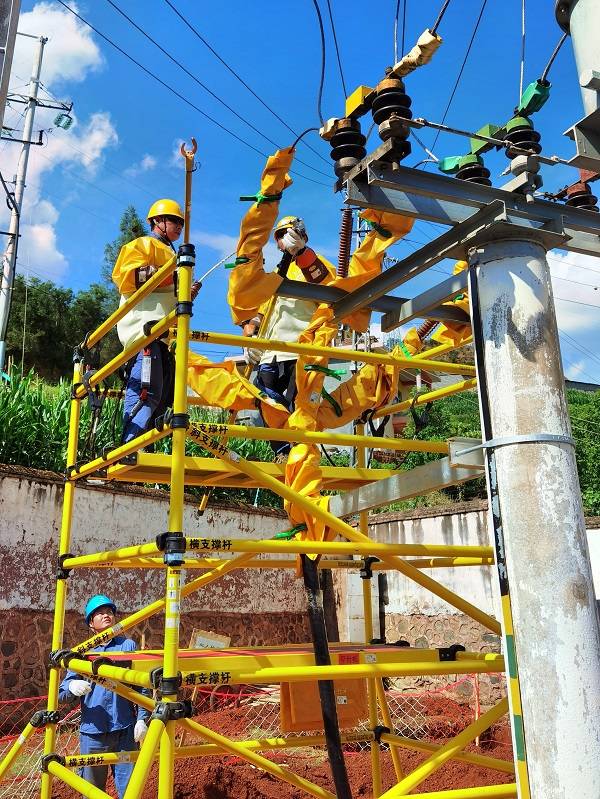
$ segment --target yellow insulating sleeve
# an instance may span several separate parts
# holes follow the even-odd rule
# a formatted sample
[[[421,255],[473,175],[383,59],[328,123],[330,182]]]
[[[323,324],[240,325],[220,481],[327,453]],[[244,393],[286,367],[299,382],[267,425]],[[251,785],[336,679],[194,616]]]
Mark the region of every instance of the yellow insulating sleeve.
[[[257,400],[261,405],[261,411],[269,427],[282,428],[289,415],[289,410],[262,394],[259,389],[238,371],[236,365],[233,361],[214,363],[202,356],[188,352],[188,384],[202,401],[203,404],[233,411],[256,409]]]
[[[413,327],[408,330],[403,339],[404,348],[412,355],[418,354],[423,349],[423,342],[419,336],[416,328]]]
[[[335,279],[334,285],[350,293],[370,280],[382,271],[383,258],[388,248],[407,234],[413,227],[414,219],[409,217],[393,213],[367,209],[360,214],[361,218],[373,223],[378,227],[371,229],[351,256],[348,277]],[[342,321],[358,332],[365,332],[368,326],[371,314],[369,310],[364,309],[354,312]]]
[[[402,77],[408,75],[417,68],[429,62],[443,41],[441,37],[427,29],[419,36],[415,46],[394,65],[390,77]]]
[[[263,266],[263,249],[267,243],[278,213],[279,201],[254,202],[242,220],[237,248],[237,259],[246,258],[247,262],[239,264],[230,273],[227,299],[230,306],[234,323],[238,324],[256,315],[261,305],[274,295],[283,278],[275,273],[265,273]],[[287,148],[278,151],[268,158],[261,178],[260,193],[267,196],[278,195],[293,182],[288,174],[294,155],[294,150]]]
[[[393,367],[389,365],[365,364],[358,372],[349,379],[340,384],[338,388],[329,393],[341,411],[341,417],[337,412],[336,408],[330,402],[323,400],[317,414],[317,426],[318,430],[331,429],[342,426],[355,419],[360,417],[361,413],[371,409],[376,410],[388,404],[396,394],[399,379],[400,367]],[[391,354],[398,352],[396,347]]]
[[[450,343],[457,347],[465,343],[471,336],[472,331],[470,323],[447,322],[440,325],[431,336],[431,340],[438,342],[440,344],[446,344]],[[443,305],[458,307],[470,316],[470,306],[468,293],[466,292]],[[460,260],[455,263],[453,270],[453,274],[455,275],[467,269],[468,265],[466,261]]]
[[[320,495],[321,480],[320,467],[320,454],[316,445],[298,444],[290,450],[285,471],[285,484],[302,496],[311,500],[324,510],[328,511],[329,497]],[[331,532],[324,522],[293,502],[284,499],[284,508],[292,525],[305,524],[307,528],[306,532],[300,533],[298,538],[318,541],[327,540],[326,536],[331,537]]]
[[[112,274],[113,281],[122,295],[127,295],[135,292],[137,288],[135,277],[135,269],[151,265],[160,268],[172,260],[174,255],[173,250],[160,240],[150,236],[142,236],[126,244],[122,247],[114,267]],[[164,287],[173,285],[173,277],[170,273],[160,285]]]

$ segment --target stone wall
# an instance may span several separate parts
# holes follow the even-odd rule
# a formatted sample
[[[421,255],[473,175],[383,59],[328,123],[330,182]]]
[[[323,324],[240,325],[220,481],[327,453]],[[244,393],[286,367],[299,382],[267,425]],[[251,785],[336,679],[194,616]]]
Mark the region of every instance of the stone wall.
[[[0,699],[45,693],[48,652],[50,648],[58,546],[64,487],[59,475],[0,466],[0,559],[3,579],[0,583]],[[183,600],[181,642],[187,646],[193,626],[230,636],[234,646],[307,641],[309,633],[305,621],[305,599],[301,581],[288,569],[246,570],[231,573]],[[82,554],[152,541],[167,526],[168,496],[165,492],[122,486],[99,487],[82,485],[75,491],[71,553]],[[164,574],[161,570],[74,569],[69,578],[64,643],[68,647],[85,639],[88,635],[81,615],[87,598],[94,593],[107,593],[123,613],[132,612],[164,594]],[[185,504],[184,527],[187,534],[210,538],[267,538],[288,527],[287,517],[282,512],[248,507],[212,506],[201,517],[192,498]],[[161,648],[163,620],[162,613],[133,629],[131,634],[139,643],[144,635],[146,646]]]

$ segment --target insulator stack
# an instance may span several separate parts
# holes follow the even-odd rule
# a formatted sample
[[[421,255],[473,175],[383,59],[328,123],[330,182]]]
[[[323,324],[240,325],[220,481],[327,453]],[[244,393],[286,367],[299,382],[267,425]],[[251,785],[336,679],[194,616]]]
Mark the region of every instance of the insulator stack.
[[[456,178],[465,181],[482,185],[491,186],[490,171],[484,165],[482,158],[476,155],[468,155],[461,159],[458,171],[456,173]]]
[[[339,244],[338,263],[336,272],[336,276],[344,278],[348,276],[350,255],[353,219],[353,213],[352,209],[348,207],[344,207],[341,212],[341,220]]]
[[[534,130],[532,122],[526,117],[514,117],[507,125],[506,129],[505,140],[509,141],[513,146],[506,149],[506,156],[511,159],[524,154],[522,151],[529,151],[537,154],[541,152],[542,148],[540,142],[541,136],[538,132]]]
[[[568,187],[566,205],[583,210],[598,212],[597,198],[592,192],[588,184],[584,182],[572,184]]]
[[[336,125],[336,130],[330,140],[331,148],[330,156],[334,161],[334,172],[340,178],[360,161],[366,154],[365,144],[367,139],[361,132],[360,123],[355,119],[345,118],[338,121]]]
[[[375,96],[372,102],[372,114],[374,122],[379,126],[379,135],[383,142],[393,138],[395,145],[394,150],[387,155],[393,160],[399,161],[411,153],[411,145],[407,140],[411,130],[404,120],[412,119],[411,99],[406,93],[403,81],[397,78],[386,78],[375,87]]]
[[[422,342],[426,337],[438,324],[437,320],[433,320],[429,319],[431,320],[426,320],[418,327],[416,332],[419,337]]]

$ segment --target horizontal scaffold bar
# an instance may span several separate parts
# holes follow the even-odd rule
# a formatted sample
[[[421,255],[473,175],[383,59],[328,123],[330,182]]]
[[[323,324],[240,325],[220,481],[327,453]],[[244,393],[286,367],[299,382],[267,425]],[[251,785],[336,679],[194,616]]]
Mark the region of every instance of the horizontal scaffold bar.
[[[405,558],[405,563],[421,569],[493,566],[494,561],[493,557],[435,557],[433,558]],[[70,567],[89,568],[105,568],[136,569],[140,568],[157,569],[165,568],[163,557],[140,557],[138,558],[127,558],[122,560],[80,563]],[[239,568],[270,569],[297,569],[298,563],[296,559],[267,558],[258,557],[240,564]],[[225,562],[230,562],[234,558],[201,558],[184,558],[181,568],[202,570],[206,569],[211,570]],[[333,569],[360,570],[362,566],[362,560],[351,560],[325,559],[321,558],[316,566],[320,569]],[[371,570],[376,571],[395,570],[394,566],[381,562],[371,563]]]
[[[136,438],[122,445],[100,457],[93,460],[87,463],[72,467],[68,471],[68,479],[77,480],[105,469],[111,465],[122,459],[135,454],[140,447],[148,446],[171,434],[171,428],[165,425],[160,429],[154,428]]]
[[[455,545],[412,543],[404,544],[391,544],[375,541],[366,542],[293,540],[289,541],[269,539],[261,540],[217,538],[200,536],[185,537],[186,550],[198,552],[241,552],[283,554],[320,554],[375,555],[380,554],[417,556],[422,555],[452,557],[493,557],[493,548],[489,546],[475,545]],[[122,559],[161,554],[155,542],[103,552],[71,557],[64,560],[63,567],[69,569],[85,566],[95,566],[104,562],[117,563]]]
[[[251,739],[235,742],[252,751],[270,751],[319,746],[326,744],[325,735],[313,735],[311,736],[298,736]],[[215,744],[199,744],[187,746],[176,747],[174,751],[175,759],[189,759],[204,756],[224,755],[225,749]],[[65,757],[65,767],[74,768],[97,764],[97,755],[74,754]],[[359,732],[341,733],[341,743],[360,743],[374,740],[374,734],[366,729]],[[123,752],[102,753],[103,765],[110,765],[123,762]],[[137,760],[140,751],[133,751],[127,754],[127,760],[133,762]],[[487,761],[494,758],[482,758]],[[422,751],[431,751],[429,748]]]
[[[242,474],[239,470],[217,458],[186,456],[184,461],[185,467],[185,485],[216,486],[222,488],[258,488],[265,487],[261,477]],[[118,481],[169,484],[171,480],[171,456],[166,454],[139,452],[135,455],[136,463],[128,464],[116,463],[108,468],[106,479]],[[397,470],[345,467],[321,466],[319,470],[322,482],[322,488],[326,490],[348,490],[382,480],[392,475],[407,474]],[[278,464],[271,462],[264,462],[259,464],[262,475],[270,476],[284,482],[285,464]],[[86,475],[106,465],[98,458],[95,469],[81,466],[80,475],[85,470]],[[133,448],[142,446],[140,436],[128,444]]]
[[[237,438],[267,440],[272,440],[345,446],[363,446],[371,448],[447,454],[449,449],[448,443],[441,441],[431,441],[414,439],[392,438],[386,438],[374,436],[308,431],[293,429],[270,428],[232,424],[204,423],[192,423],[189,428],[190,432],[199,435],[204,434],[222,436],[228,438]]]
[[[272,684],[284,681],[307,681],[322,679],[430,674],[447,674],[492,672],[498,673],[504,671],[504,658],[500,654],[456,651],[452,648],[428,649],[382,645],[346,644],[331,643],[331,667],[316,666],[314,652],[311,645],[289,645],[284,648],[275,647],[199,650],[179,649],[178,665],[187,686],[223,683],[251,683]],[[148,673],[162,664],[163,650],[147,650],[132,652],[111,652],[112,665],[99,665],[98,674],[112,680],[147,685]],[[93,652],[89,654],[90,660],[71,659],[68,667],[79,673],[92,674],[92,661],[96,657]],[[122,661],[128,668],[118,668]]]
[[[314,357],[323,356],[339,360],[388,365],[411,369],[433,370],[443,373],[475,376],[475,366],[436,361],[418,357],[395,356],[388,353],[380,353],[349,350],[339,347],[320,346],[253,337],[251,342],[253,348],[261,350],[288,352]],[[189,340],[218,345],[247,347],[249,338],[240,335],[201,331],[191,331]]]
[[[410,410],[411,407],[418,406],[442,399],[466,391],[477,388],[477,381],[474,377],[448,386],[418,395],[414,399],[410,399],[397,403],[385,406],[376,411],[373,415],[374,420],[391,414],[400,413]]]

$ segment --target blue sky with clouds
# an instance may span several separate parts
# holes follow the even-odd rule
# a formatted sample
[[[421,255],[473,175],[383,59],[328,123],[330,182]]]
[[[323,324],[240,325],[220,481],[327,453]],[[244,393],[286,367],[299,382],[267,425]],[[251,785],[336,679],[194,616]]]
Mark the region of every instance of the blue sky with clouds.
[[[198,139],[200,168],[194,175],[193,234],[198,256],[198,275],[234,249],[244,206],[238,197],[256,191],[264,155],[291,143],[293,134],[245,89],[163,0],[114,1],[195,77],[250,124],[237,117],[141,35],[106,0],[66,1],[95,27],[223,127],[218,126],[149,77],[56,2],[24,2],[19,30],[49,37],[44,58],[42,96],[73,100],[75,123],[68,132],[54,127],[44,147],[32,147],[18,270],[80,290],[99,278],[105,242],[115,239],[122,210],[132,203],[143,216],[153,199],[164,195],[182,199],[184,178],[178,144],[193,135]],[[316,101],[321,53],[314,7],[310,0],[200,3],[189,0],[171,0],[178,10],[270,107],[296,132],[318,124]],[[520,23],[521,0],[490,0],[446,122],[472,130],[488,122],[504,123],[518,100],[521,38]],[[575,379],[600,381],[599,337],[599,306],[600,261],[582,256],[555,252],[550,255],[566,375]],[[331,0],[347,90],[359,84],[375,85],[393,59],[393,16],[397,0],[377,0],[368,6],[355,0]],[[315,247],[335,260],[341,198],[332,192],[333,174],[326,144],[313,133],[298,150],[293,186],[286,192],[281,210],[305,217]],[[481,4],[479,0],[452,0],[439,31],[445,40],[431,64],[406,80],[415,115],[439,121],[457,76]],[[545,153],[571,157],[573,144],[561,133],[583,115],[572,51],[568,40],[552,69],[552,99],[536,117]],[[527,0],[525,84],[539,76],[560,35],[549,0]],[[227,273],[220,268],[208,279],[195,305],[194,325],[198,328],[232,331],[225,299]],[[321,3],[326,26],[327,58],[323,116],[341,116],[344,98],[325,2]],[[406,50],[436,17],[442,0],[407,0]],[[18,36],[10,89],[24,92],[30,74],[34,41]],[[393,248],[391,255],[400,258],[435,236],[436,227],[419,221],[406,241]],[[552,191],[576,179],[577,173],[561,166],[543,170],[545,188]],[[8,180],[14,175],[19,145],[0,142],[0,168]],[[442,134],[434,147],[437,157],[462,153],[464,141]],[[441,278],[440,272],[430,272],[403,287],[403,294],[417,293]],[[501,153],[486,157],[497,186],[507,161]],[[20,130],[23,106],[11,104],[4,125]],[[39,110],[34,129],[53,127],[54,112]],[[404,161],[409,166],[427,156],[413,140],[413,153]],[[420,137],[431,147],[436,134],[424,130]],[[275,252],[269,249],[266,263],[274,265]]]

